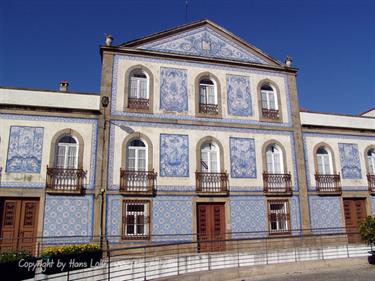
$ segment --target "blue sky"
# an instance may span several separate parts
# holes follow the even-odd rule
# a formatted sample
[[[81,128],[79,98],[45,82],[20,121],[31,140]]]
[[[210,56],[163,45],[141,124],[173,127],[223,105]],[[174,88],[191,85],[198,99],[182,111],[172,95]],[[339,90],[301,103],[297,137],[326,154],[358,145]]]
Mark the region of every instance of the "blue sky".
[[[292,65],[300,69],[297,80],[300,104],[304,108],[316,111],[356,114],[375,106],[375,0],[303,0],[189,0],[188,22],[207,17],[277,59],[283,61],[286,55],[291,55],[294,61]],[[105,32],[114,35],[114,45],[185,23],[185,0],[59,0],[0,0],[0,85],[31,88],[56,89],[59,81],[64,79],[69,81],[71,91],[99,92],[101,64],[98,46],[103,43]]]

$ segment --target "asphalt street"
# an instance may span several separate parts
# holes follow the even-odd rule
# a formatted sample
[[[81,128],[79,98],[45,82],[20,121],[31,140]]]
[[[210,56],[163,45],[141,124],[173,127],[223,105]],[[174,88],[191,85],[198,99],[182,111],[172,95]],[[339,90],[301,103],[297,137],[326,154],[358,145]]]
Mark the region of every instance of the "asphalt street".
[[[249,277],[237,279],[231,281],[375,281],[375,265],[364,265],[362,266],[355,266],[343,269],[344,268],[336,269],[324,269],[311,271],[301,272],[296,272],[284,274],[271,275],[263,276]]]

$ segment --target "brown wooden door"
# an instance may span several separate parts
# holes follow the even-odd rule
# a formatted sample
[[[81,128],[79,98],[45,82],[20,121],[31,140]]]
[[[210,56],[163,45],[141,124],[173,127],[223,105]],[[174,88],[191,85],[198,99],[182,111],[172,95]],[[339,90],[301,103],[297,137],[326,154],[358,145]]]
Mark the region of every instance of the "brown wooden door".
[[[353,232],[358,232],[358,226],[359,222],[366,218],[366,216],[365,199],[344,199],[344,209],[346,228],[348,233]],[[361,242],[361,238],[359,234],[348,234],[348,239],[349,243],[356,243]]]
[[[198,204],[197,209],[197,221],[198,243],[198,251],[200,252],[223,251],[225,248],[225,242],[213,242],[216,240],[225,240],[225,210],[224,203],[215,203],[213,204]]]
[[[37,235],[37,224],[39,200],[31,199],[3,199],[1,206],[2,215],[1,228],[1,239],[0,246],[2,251],[7,250],[25,250],[34,253],[36,244],[35,238]]]

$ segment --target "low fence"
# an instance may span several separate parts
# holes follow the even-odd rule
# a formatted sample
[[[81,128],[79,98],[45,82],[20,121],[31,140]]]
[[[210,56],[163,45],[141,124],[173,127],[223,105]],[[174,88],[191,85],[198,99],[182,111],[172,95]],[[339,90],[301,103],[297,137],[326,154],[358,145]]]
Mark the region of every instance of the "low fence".
[[[321,260],[367,256],[370,248],[362,243],[350,244],[347,239],[352,235],[357,235],[357,232],[343,232],[343,230],[334,229],[328,230],[327,229],[318,234],[302,234],[296,235],[259,237],[259,233],[232,233],[231,236],[236,238],[200,242],[196,241],[173,243],[163,243],[148,245],[124,247],[120,245],[110,245],[107,239],[103,252],[102,262],[97,266],[85,269],[50,275],[43,274],[42,269],[38,269],[34,280],[124,280],[141,281],[169,277],[177,276],[183,274],[218,269],[291,262]],[[202,249],[221,249],[218,251],[202,252]]]

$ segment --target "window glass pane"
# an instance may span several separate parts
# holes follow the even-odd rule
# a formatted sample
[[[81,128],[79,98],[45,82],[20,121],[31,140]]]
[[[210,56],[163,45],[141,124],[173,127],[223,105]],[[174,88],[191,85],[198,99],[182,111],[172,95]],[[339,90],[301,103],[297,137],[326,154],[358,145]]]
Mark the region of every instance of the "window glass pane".
[[[200,103],[206,103],[206,87],[204,86],[200,86]]]
[[[375,173],[375,151],[371,150],[368,153],[367,159],[368,163],[369,173],[370,175],[374,175]]]
[[[262,92],[261,94],[262,100],[262,108],[268,109],[268,96],[266,92]]]
[[[208,160],[208,151],[201,151],[201,171],[204,172],[208,172],[209,165]]]
[[[65,165],[65,156],[66,146],[63,145],[59,145],[57,149],[57,155],[56,164],[58,168],[63,168]]]
[[[273,93],[269,93],[269,109],[276,109],[276,104],[275,97]]]
[[[267,172],[269,173],[273,173],[274,172],[273,157],[272,153],[269,149],[266,153],[267,168]]]
[[[216,173],[214,172],[220,172],[218,171],[218,167],[217,152],[215,151],[211,151],[210,156],[210,172]]]
[[[145,99],[149,98],[147,96],[147,79],[141,79],[139,80],[140,88],[140,92],[139,97]]]
[[[76,160],[77,153],[76,155],[77,150],[76,152],[76,147],[74,146],[70,146],[68,149],[68,159],[67,168],[72,169],[76,168],[76,163],[77,158]]]
[[[137,98],[138,81],[137,78],[133,77],[131,77],[130,82],[130,92],[129,96],[132,98]]]
[[[127,212],[144,212],[144,204],[128,204],[127,207]]]
[[[216,100],[215,95],[214,86],[209,86],[211,87],[207,87],[208,93],[208,104],[216,104]]]
[[[324,170],[326,174],[331,174],[331,168],[329,156],[328,154],[324,155],[323,156]]]

